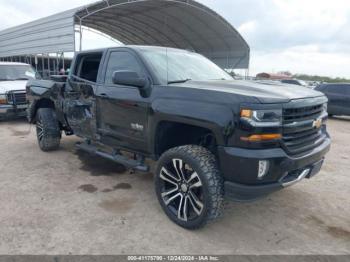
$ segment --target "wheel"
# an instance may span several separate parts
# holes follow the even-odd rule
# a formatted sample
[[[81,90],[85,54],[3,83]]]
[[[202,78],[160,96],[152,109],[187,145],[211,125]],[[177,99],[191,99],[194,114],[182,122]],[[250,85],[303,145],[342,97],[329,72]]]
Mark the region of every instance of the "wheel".
[[[36,129],[37,137],[40,149],[45,152],[56,150],[59,148],[61,136],[61,132],[59,126],[54,110],[50,108],[39,108],[36,117]]]
[[[158,199],[164,211],[171,220],[180,226],[189,229],[197,229],[202,227],[207,223],[220,217],[222,211],[224,198],[223,179],[218,168],[216,158],[211,152],[204,148],[199,146],[190,145],[171,149],[163,154],[158,163],[155,184]]]

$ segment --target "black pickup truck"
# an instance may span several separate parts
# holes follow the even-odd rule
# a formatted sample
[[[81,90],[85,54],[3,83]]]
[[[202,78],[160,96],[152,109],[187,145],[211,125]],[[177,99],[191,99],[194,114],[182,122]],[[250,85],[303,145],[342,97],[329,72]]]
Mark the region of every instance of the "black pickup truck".
[[[77,144],[78,148],[98,156],[104,157],[138,171],[149,172],[145,159],[150,158],[158,162],[155,175],[155,188],[160,204],[169,218],[180,226],[190,229],[198,228],[220,216],[225,198],[242,201],[251,201],[315,175],[320,171],[326,154],[330,148],[330,139],[326,130],[327,112],[327,99],[322,93],[301,87],[234,80],[231,76],[201,55],[188,51],[161,47],[125,46],[79,53],[74,58],[70,75],[65,79],[56,79],[52,81],[42,81],[34,80],[27,84],[27,92],[30,105],[28,112],[30,122],[36,124],[37,136],[40,148],[44,151],[58,150],[62,131],[67,135],[75,135],[83,138],[83,142]]]

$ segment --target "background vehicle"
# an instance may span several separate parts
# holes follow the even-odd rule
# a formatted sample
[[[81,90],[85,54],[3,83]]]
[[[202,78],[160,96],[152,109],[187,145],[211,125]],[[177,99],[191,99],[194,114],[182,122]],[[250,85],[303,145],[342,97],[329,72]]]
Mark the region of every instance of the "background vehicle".
[[[75,134],[86,141],[76,145],[79,149],[104,157],[140,171],[149,171],[144,158],[151,158],[158,161],[155,177],[156,192],[161,206],[170,219],[182,227],[191,229],[198,228],[221,215],[224,197],[242,201],[252,200],[294,184],[305,178],[310,178],[318,173],[322,166],[324,158],[330,147],[330,141],[326,128],[327,113],[326,108],[327,98],[321,93],[309,89],[285,85],[275,88],[268,85],[245,81],[237,81],[203,56],[184,50],[156,47],[129,46],[78,53],[74,59],[71,73],[66,83],[49,81],[31,81],[26,88],[30,102],[29,121],[36,123],[39,146],[43,151],[56,150],[59,146],[62,130],[68,135]],[[124,152],[134,153],[134,158],[128,158]]]
[[[328,108],[328,112],[330,116],[335,115],[345,115],[349,116],[350,114],[350,84],[348,83],[340,83],[338,84],[323,84],[316,87],[316,90],[321,92],[325,94],[328,98],[329,99]]]
[[[28,64],[16,63],[0,62],[0,120],[11,117],[21,117],[26,116],[27,103],[26,96],[26,84],[29,79],[36,79],[36,73],[32,67]]]
[[[292,79],[284,79],[279,81],[284,84],[298,85],[299,86],[307,87],[309,86],[306,82],[302,80]]]

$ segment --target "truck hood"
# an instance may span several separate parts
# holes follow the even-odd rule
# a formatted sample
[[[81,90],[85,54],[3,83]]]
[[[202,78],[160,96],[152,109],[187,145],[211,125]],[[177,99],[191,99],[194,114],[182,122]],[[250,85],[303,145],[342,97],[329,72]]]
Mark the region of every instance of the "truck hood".
[[[21,80],[17,81],[0,81],[0,94],[3,94],[10,91],[21,90],[26,90],[26,85],[27,81],[25,80]]]
[[[295,99],[310,98],[324,96],[323,94],[317,91],[304,87],[294,85],[290,85],[269,83],[260,82],[256,81],[220,80],[216,81],[191,81],[178,85],[180,86],[190,88],[195,88],[204,90],[208,90],[233,94],[256,98],[260,103],[281,103],[288,102]]]

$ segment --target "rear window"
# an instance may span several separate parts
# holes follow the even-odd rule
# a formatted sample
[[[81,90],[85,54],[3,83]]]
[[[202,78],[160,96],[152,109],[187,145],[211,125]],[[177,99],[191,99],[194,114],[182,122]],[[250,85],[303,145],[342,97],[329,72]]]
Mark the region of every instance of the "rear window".
[[[324,92],[327,91],[327,86],[322,84],[323,85],[318,85],[315,89],[315,90]]]
[[[101,62],[102,57],[102,53],[95,53],[91,54],[86,54],[78,55],[78,56],[76,60],[76,64],[74,69],[73,74],[74,75],[82,79],[87,80],[92,82],[96,82],[97,80],[98,73]]]

